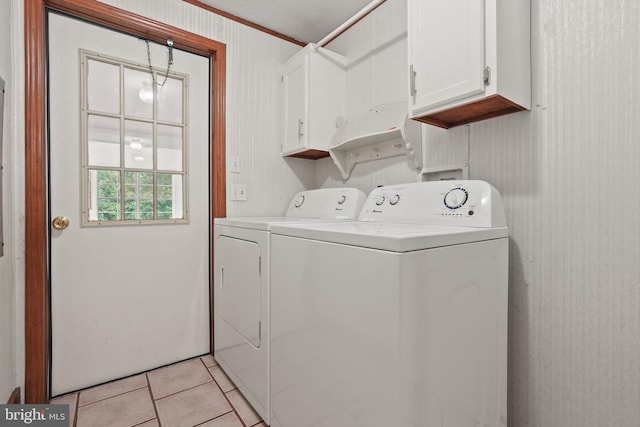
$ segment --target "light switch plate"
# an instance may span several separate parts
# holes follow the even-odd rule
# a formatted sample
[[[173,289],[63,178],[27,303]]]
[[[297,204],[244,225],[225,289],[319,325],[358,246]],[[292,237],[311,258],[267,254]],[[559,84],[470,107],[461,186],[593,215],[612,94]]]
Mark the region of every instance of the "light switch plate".
[[[247,199],[247,188],[246,184],[231,184],[231,189],[230,200],[233,201],[246,201]]]
[[[230,173],[240,173],[240,160],[239,156],[231,156],[230,158],[230,162],[229,169]]]

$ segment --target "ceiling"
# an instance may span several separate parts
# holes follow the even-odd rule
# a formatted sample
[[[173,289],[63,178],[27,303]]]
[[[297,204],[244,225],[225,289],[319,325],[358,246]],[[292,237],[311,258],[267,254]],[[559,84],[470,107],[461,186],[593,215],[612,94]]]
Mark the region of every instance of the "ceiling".
[[[200,0],[201,2],[214,8],[246,20],[305,43],[312,42],[317,42],[350,18],[372,1],[370,0]]]

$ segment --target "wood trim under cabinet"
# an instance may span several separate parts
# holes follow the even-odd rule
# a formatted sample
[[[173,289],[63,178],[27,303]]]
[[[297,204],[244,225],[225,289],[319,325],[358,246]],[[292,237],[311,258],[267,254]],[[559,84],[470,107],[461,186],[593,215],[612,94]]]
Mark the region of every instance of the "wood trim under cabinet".
[[[49,305],[50,301],[49,284],[47,161],[46,106],[46,9],[60,11],[77,18],[164,44],[168,38],[173,38],[174,46],[186,51],[210,57],[212,61],[211,92],[211,155],[212,217],[226,217],[226,169],[225,158],[226,124],[226,45],[184,30],[92,0],[30,0],[25,2],[25,219],[25,354],[26,358],[25,375],[25,403],[44,403],[48,401],[49,388],[50,326]],[[211,351],[214,347],[213,336],[214,327],[212,315],[211,326]],[[213,294],[211,294],[211,310],[213,310]]]
[[[446,129],[453,127],[484,120],[521,111],[526,111],[527,109],[499,95],[492,95],[475,102],[458,106],[450,109],[418,117],[412,119]]]
[[[307,42],[301,41],[281,33],[275,31],[239,17],[211,6],[198,0],[183,0],[183,1],[204,9],[215,14],[245,25],[249,27],[289,42],[303,47],[307,45]]]
[[[298,153],[292,154],[287,155],[286,157],[290,157],[315,160],[328,157],[330,156],[330,153],[326,151],[314,149],[309,149]]]

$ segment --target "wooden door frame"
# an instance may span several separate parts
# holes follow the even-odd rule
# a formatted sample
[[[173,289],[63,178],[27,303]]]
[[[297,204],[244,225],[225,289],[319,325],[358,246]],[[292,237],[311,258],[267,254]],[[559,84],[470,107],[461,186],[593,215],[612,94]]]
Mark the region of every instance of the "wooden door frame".
[[[168,38],[173,39],[175,47],[211,58],[211,93],[210,100],[211,124],[211,217],[226,217],[225,124],[226,53],[225,44],[93,0],[29,0],[24,2],[25,36],[25,307],[25,403],[46,403],[49,396],[50,333],[49,254],[48,171],[47,111],[46,16],[47,10],[58,11],[83,20],[164,44]],[[213,323],[211,329],[211,345],[213,350]],[[213,294],[210,303],[213,310]]]

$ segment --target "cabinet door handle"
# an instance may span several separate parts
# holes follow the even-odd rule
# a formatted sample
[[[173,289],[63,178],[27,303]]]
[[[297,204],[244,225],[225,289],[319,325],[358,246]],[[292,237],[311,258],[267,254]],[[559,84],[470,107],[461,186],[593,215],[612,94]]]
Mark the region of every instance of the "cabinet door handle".
[[[304,122],[299,117],[298,122],[298,139],[302,138],[304,136],[304,132],[303,125],[304,127]]]
[[[417,92],[416,85],[416,76],[417,72],[414,69],[413,65],[411,63],[410,68],[410,94],[411,96],[415,96]]]

